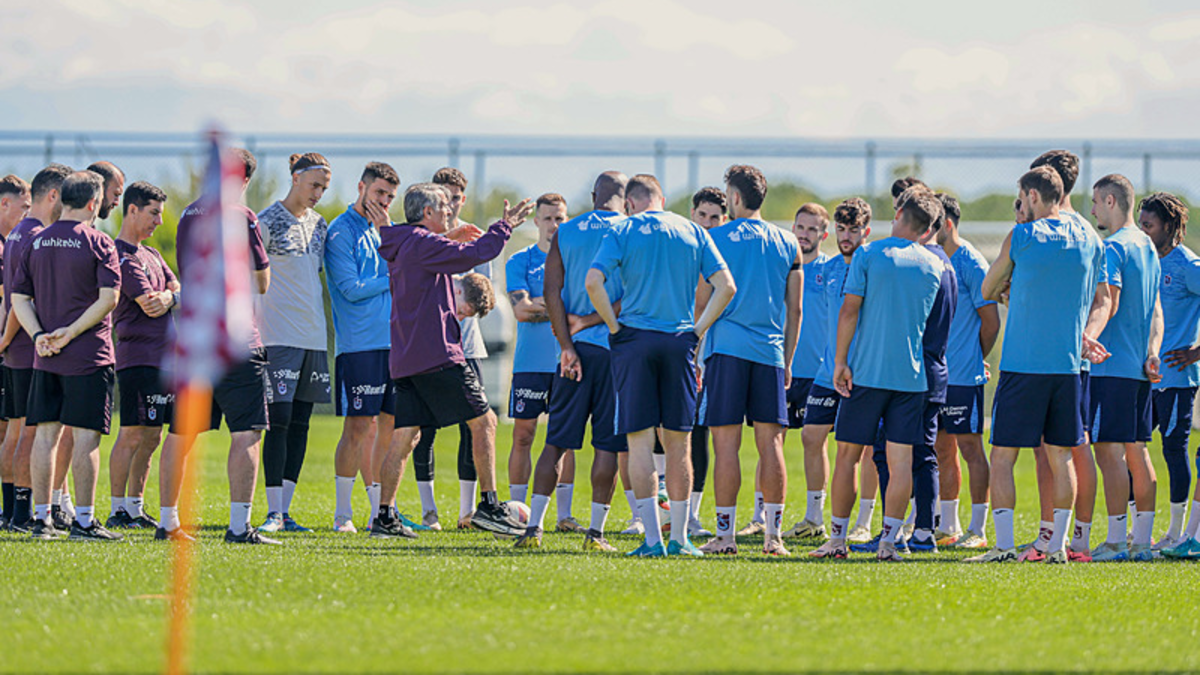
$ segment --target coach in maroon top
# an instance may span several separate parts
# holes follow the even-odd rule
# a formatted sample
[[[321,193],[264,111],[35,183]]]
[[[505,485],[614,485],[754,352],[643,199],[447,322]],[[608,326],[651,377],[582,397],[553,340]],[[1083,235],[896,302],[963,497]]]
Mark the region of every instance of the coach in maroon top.
[[[170,417],[174,395],[166,385],[160,365],[171,346],[173,323],[171,311],[177,303],[180,286],[174,274],[158,251],[143,243],[162,223],[162,215],[167,196],[159,187],[139,180],[125,190],[121,228],[115,243],[121,264],[121,287],[114,315],[116,369],[120,395],[120,430],[109,460],[111,511],[105,526],[110,529],[127,528],[158,528],[158,523],[143,512],[143,496],[152,456],[161,441],[161,428]]]
[[[92,227],[104,195],[103,178],[88,171],[71,174],[61,185],[62,218],[33,236],[18,259],[12,286],[13,310],[35,345],[34,369],[26,423],[37,426],[31,460],[35,516],[31,536],[41,540],[58,536],[49,516],[56,447],[64,426],[71,428],[74,441],[72,464],[78,508],[70,533],[72,539],[111,541],[121,539],[94,521],[94,499],[98,473],[100,436],[108,432],[111,415],[115,357],[113,348],[111,313],[116,305],[120,271],[115,245],[109,236]]]
[[[451,275],[465,273],[500,254],[514,227],[520,225],[534,209],[529,198],[512,208],[505,202],[504,217],[471,243],[463,243],[443,237],[451,221],[450,193],[445,187],[425,182],[408,188],[403,201],[407,223],[381,229],[380,256],[387,261],[392,297],[390,371],[396,386],[395,439],[382,461],[380,509],[372,525],[371,536],[410,536],[389,506],[396,495],[402,467],[422,426],[442,427],[467,421],[472,432],[474,457],[483,498],[471,521],[476,527],[496,533],[518,535],[524,532],[513,511],[500,503],[496,495],[494,461],[495,415],[491,412],[481,383],[464,360]]]
[[[262,432],[268,425],[268,395],[265,351],[255,324],[249,346],[251,354],[248,360],[231,368],[213,389],[211,429],[218,429],[223,416],[231,435],[227,470],[230,482],[231,506],[229,527],[224,540],[231,543],[280,543],[261,536],[249,524],[255,484],[257,478],[259,446]],[[172,539],[190,536],[181,530],[177,507],[180,490],[181,466],[193,440],[179,436],[174,420],[160,459],[160,524],[155,533],[155,539]],[[256,216],[248,207],[241,205],[237,208],[246,218],[255,293],[262,294],[267,291],[270,281],[269,261]],[[191,259],[187,244],[189,231],[203,214],[201,202],[197,201],[186,208],[178,226],[176,254],[181,277],[186,279],[185,270]],[[244,168],[243,193],[258,166],[254,156],[246,149],[234,149]],[[184,288],[182,299],[187,302],[187,292]]]

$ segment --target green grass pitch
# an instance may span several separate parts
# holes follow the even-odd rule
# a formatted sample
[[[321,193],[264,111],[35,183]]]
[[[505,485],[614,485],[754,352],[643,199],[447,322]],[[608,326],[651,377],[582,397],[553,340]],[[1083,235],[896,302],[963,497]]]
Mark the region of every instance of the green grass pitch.
[[[582,553],[580,535],[547,534],[541,551],[520,551],[484,532],[425,533],[417,542],[378,541],[330,532],[333,504],[332,457],[341,424],[333,417],[314,418],[308,460],[292,513],[300,522],[318,528],[312,535],[283,535],[283,547],[233,547],[220,541],[228,513],[222,434],[212,434],[203,453],[203,529],[198,553],[191,664],[196,672],[557,672],[948,671],[981,672],[1195,671],[1200,669],[1200,566],[1187,563],[968,566],[955,562],[965,554],[914,555],[908,565],[880,565],[861,555],[844,562],[813,561],[802,555],[814,545],[791,541],[791,559],[769,559],[758,553],[759,539],[744,540],[738,558],[641,560]],[[138,532],[128,544],[35,543],[9,534],[0,535],[1,672],[154,672],[162,669],[171,547]],[[456,433],[450,429],[438,435],[438,497],[445,524],[457,513]],[[1032,456],[1019,461],[1018,539],[1033,538],[1037,525]],[[804,486],[799,438],[793,434],[786,444],[792,484],[788,523],[802,515]],[[574,513],[587,520],[589,451],[581,454]],[[743,449],[743,524],[749,517],[755,452],[748,443]],[[1156,444],[1153,450],[1160,476],[1157,537],[1166,529],[1166,473]],[[503,497],[511,426],[500,426],[498,469]],[[401,488],[401,510],[416,514],[419,502],[410,472]],[[619,491],[608,526],[612,532],[630,515]],[[1103,540],[1105,516],[1101,499],[1092,542]],[[618,535],[610,538],[624,552],[636,547],[635,539]],[[702,520],[712,528],[712,491],[705,498]],[[255,522],[265,516],[265,493],[257,490]],[[362,525],[366,496],[356,485],[355,504]],[[153,472],[147,505],[157,514],[157,492]],[[97,511],[107,516],[106,494]]]

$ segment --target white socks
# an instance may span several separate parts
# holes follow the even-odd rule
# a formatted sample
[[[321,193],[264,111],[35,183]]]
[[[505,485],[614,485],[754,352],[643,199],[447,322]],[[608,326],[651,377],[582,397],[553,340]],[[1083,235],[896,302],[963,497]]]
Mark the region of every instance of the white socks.
[[[604,531],[607,517],[611,508],[610,504],[604,504],[592,502],[591,507],[591,517],[589,529],[602,535]]]
[[[944,500],[940,501],[941,530],[944,532],[953,533],[961,530],[958,514],[959,500],[955,499],[953,500]]]
[[[74,520],[83,528],[91,528],[93,521],[94,506],[79,506]]]
[[[115,515],[119,512],[126,511],[125,504],[125,497],[114,497],[111,498],[110,517]]]
[[[671,540],[681,543],[687,542],[688,501],[684,500],[678,501],[670,501],[670,515],[671,531],[670,536]]]
[[[1052,527],[1052,533],[1048,549],[1050,552],[1061,551],[1064,547],[1065,535],[1070,525],[1071,513],[1071,509],[1054,509],[1054,519]]]
[[[282,513],[289,513],[297,485],[294,481],[284,479],[282,485]]]
[[[702,492],[692,492],[689,499],[689,519],[692,521],[698,521],[699,517],[699,512],[701,505],[703,494]]]
[[[855,527],[865,527],[869,528],[872,520],[876,502],[876,499],[860,499],[860,505],[856,522]]]
[[[252,504],[248,502],[231,502],[229,529],[236,535],[240,535],[246,532],[250,524],[251,512]]]
[[[903,524],[907,525],[915,523],[915,517],[916,505],[915,498],[910,498],[909,508],[907,513],[907,517],[904,519]]]
[[[437,507],[434,496],[434,483],[431,481],[418,481],[417,485],[422,507],[423,514],[431,511],[437,513]]]
[[[981,536],[985,534],[988,510],[988,502],[977,504],[973,503],[971,509],[972,513],[971,520],[968,530]]]
[[[823,513],[826,496],[826,492],[823,489],[818,491],[806,491],[806,504],[805,521],[812,523],[823,523]]]
[[[645,541],[648,546],[653,546],[656,544],[662,544],[661,531],[658,518],[657,496],[653,496],[637,500],[637,513],[641,518],[643,522],[645,531]]]
[[[555,492],[557,515],[559,521],[572,517],[572,508],[574,483],[559,483],[556,487]]]
[[[528,484],[510,484],[509,488],[511,501],[526,502],[528,495],[528,491],[529,487]]]
[[[531,510],[530,520],[527,526],[542,529],[545,513],[549,505],[550,497],[547,495],[540,495],[535,493],[532,497],[530,506]]]
[[[995,524],[996,547],[1002,550],[1015,549],[1014,517],[1013,510],[1006,508],[997,509],[993,508],[993,516]]]
[[[282,513],[283,503],[283,487],[271,487],[267,486],[266,491],[268,510],[269,513]]]
[[[1073,551],[1080,552],[1090,551],[1090,533],[1092,525],[1090,522],[1084,522],[1076,519],[1075,523],[1074,532],[1070,546]]]
[[[1106,543],[1115,544],[1124,544],[1127,539],[1127,516],[1124,512],[1119,515],[1108,517],[1108,529]]]
[[[1135,516],[1133,528],[1133,545],[1150,545],[1155,515],[1155,511],[1138,511]]]
[[[666,468],[666,458],[665,454],[653,454],[653,460],[655,468],[655,471],[660,480],[665,476]]]
[[[1197,531],[1200,526],[1200,500],[1192,501],[1191,512],[1183,535],[1194,538],[1198,535]]]
[[[378,516],[380,507],[381,495],[381,484],[377,482],[371,485],[367,490],[371,510],[369,516],[371,522]]]
[[[765,534],[768,536],[779,536],[782,522],[782,515],[784,507],[783,503],[767,503],[765,506]]]
[[[834,516],[831,519],[832,524],[831,529],[831,539],[844,542],[848,533],[847,530],[849,523],[849,518],[841,518]]]
[[[177,507],[172,507],[160,506],[160,525],[165,531],[170,532],[178,529],[181,525],[179,518]]]
[[[43,522],[49,518],[50,504],[34,504],[34,519],[40,522]]]
[[[351,477],[335,476],[335,518],[347,520],[351,519],[353,515],[352,500],[353,487],[357,477]]]
[[[1039,533],[1037,538],[1034,543],[1034,548],[1041,552],[1046,552],[1050,541],[1053,535],[1054,521],[1040,521],[1039,526]]]
[[[884,515],[880,541],[881,548],[885,543],[894,545],[897,537],[903,526],[903,519],[888,517]]]
[[[130,517],[135,518],[144,515],[144,497],[125,497],[125,511]]]
[[[1182,531],[1187,508],[1187,502],[1170,503],[1170,521],[1167,536],[1172,539],[1178,539]]]
[[[631,513],[631,517],[636,519],[641,517],[639,513],[638,502],[634,494],[634,490],[624,490]]]
[[[476,481],[466,481],[460,480],[460,501],[459,516],[460,520],[468,516],[474,512],[476,503],[475,501]]]
[[[764,509],[765,510],[763,493],[756,490],[755,495],[754,508],[752,518],[752,522],[765,523]]]
[[[735,536],[736,530],[736,506],[730,507],[726,507],[716,506],[716,536],[720,537],[731,538]]]

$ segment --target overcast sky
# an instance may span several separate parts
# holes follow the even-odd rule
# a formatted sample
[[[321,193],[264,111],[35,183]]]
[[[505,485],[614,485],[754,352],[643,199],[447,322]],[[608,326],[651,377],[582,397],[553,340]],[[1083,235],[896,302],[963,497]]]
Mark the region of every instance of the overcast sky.
[[[165,0],[41,0],[35,3],[5,3],[0,12],[0,93],[0,129],[191,131],[216,118],[240,132],[524,133],[689,135],[1153,138],[1196,137],[1200,96],[1200,12],[1187,2],[883,2],[717,2],[637,0],[529,3],[468,0],[438,2]]]

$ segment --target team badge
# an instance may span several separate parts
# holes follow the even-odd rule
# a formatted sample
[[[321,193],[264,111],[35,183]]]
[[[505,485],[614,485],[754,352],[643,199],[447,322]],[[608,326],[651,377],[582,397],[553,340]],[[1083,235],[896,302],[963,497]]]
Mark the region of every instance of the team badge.
[[[651,226],[648,224],[644,224],[639,228],[639,232],[644,235],[647,235],[651,234],[652,230]]]
[[[356,396],[353,402],[353,406],[355,410],[361,410],[363,402],[361,397]]]
[[[1172,282],[1172,278],[1170,274],[1164,274],[1163,277],[1163,284],[1169,286]]]
[[[287,387],[286,383],[281,381],[278,385],[278,390],[280,395],[286,395]]]
[[[818,286],[824,284],[824,278],[822,274],[821,273],[817,273],[815,277],[815,282]]]
[[[730,518],[728,514],[717,514],[717,527],[718,531],[727,530],[730,528]]]
[[[149,420],[154,421],[157,416],[157,411],[155,407],[150,407],[147,414]]]
[[[523,413],[525,409],[525,404],[524,400],[518,400],[515,405],[515,410],[519,413]]]

